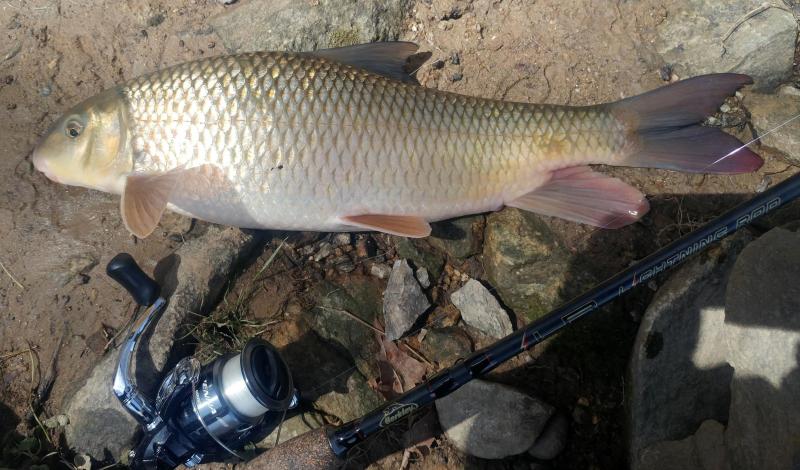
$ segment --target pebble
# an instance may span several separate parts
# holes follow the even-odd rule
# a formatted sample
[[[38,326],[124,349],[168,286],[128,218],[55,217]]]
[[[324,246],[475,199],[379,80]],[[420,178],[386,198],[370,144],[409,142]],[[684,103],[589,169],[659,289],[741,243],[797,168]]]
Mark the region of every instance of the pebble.
[[[376,263],[371,266],[370,270],[370,274],[380,279],[386,279],[391,275],[392,269],[388,266],[384,264],[378,264]]]
[[[333,238],[333,245],[339,247],[337,246],[349,245],[351,242],[351,233],[337,233]]]
[[[463,74],[459,72],[452,74],[451,80],[454,82],[457,82],[462,80],[463,78]]]
[[[460,56],[458,52],[452,52],[450,57],[450,61],[452,65],[459,65],[460,63]]]
[[[344,255],[333,259],[332,263],[336,270],[343,273],[349,273],[355,270],[355,265],[351,259],[348,256]]]
[[[318,262],[330,256],[333,252],[333,247],[330,243],[326,242],[322,242],[319,246],[316,253],[313,257],[314,261]]]
[[[422,287],[426,289],[430,287],[431,283],[430,277],[428,271],[423,267],[421,267],[416,270],[416,275],[417,279]]]
[[[469,382],[452,393],[436,401],[436,408],[440,424],[450,442],[462,452],[476,457],[488,459],[499,459],[525,452],[534,444],[543,431],[553,412],[553,408],[545,403],[508,386],[477,379]]]
[[[540,436],[535,442],[532,447],[528,449],[528,454],[535,458],[545,460],[549,460],[553,459],[561,453],[565,449],[570,426],[569,420],[563,414],[556,414],[548,423]]]
[[[509,334],[513,331],[512,325],[507,313],[502,308],[496,298],[477,280],[470,279],[462,288],[452,293],[450,297],[454,305],[458,308],[465,323],[495,338],[501,338]]]
[[[403,259],[395,262],[384,294],[383,305],[383,311],[386,337],[391,340],[398,339],[408,332],[422,314],[430,307],[430,303],[420,287],[407,260]]]

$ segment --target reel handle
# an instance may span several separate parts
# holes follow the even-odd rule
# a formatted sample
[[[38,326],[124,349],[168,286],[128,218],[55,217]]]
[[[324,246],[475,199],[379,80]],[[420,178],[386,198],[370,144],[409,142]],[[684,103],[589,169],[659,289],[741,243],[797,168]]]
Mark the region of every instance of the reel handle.
[[[160,292],[160,286],[146,274],[141,269],[131,255],[127,253],[119,253],[110,260],[107,266],[106,271],[109,276],[127,290],[138,304],[144,306],[150,306],[158,299]]]

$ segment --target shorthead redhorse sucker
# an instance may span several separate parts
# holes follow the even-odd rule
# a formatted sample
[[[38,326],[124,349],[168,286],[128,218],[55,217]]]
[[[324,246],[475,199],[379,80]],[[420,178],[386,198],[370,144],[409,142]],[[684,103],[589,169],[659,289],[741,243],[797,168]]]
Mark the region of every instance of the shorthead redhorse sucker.
[[[331,231],[372,230],[418,238],[430,234],[429,222],[509,206],[608,228],[630,224],[649,210],[644,194],[619,180],[594,171],[586,165],[601,164],[712,173],[747,173],[760,167],[762,160],[731,136],[718,129],[699,125],[731,94],[751,81],[746,75],[716,74],[693,78],[614,103],[580,107],[505,102],[442,92],[410,83],[402,67],[418,46],[403,42],[370,44],[305,53],[258,52],[209,58],[174,66],[117,86],[79,104],[58,120],[33,153],[34,166],[54,181],[121,194],[122,220],[132,233],[142,238],[153,232],[166,208],[203,220],[248,228]]]

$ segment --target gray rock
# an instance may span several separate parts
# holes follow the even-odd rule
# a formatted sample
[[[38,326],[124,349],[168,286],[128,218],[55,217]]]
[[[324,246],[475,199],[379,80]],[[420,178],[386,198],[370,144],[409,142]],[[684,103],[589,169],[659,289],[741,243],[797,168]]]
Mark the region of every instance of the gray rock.
[[[748,94],[744,102],[751,114],[751,122],[760,136],[762,136],[761,143],[782,153],[793,164],[800,165],[800,119],[795,120],[767,134],[771,130],[800,114],[800,96],[793,96],[788,94],[774,95]]]
[[[522,453],[529,449],[540,435],[553,412],[553,408],[537,399],[507,386],[481,380],[473,380],[451,394],[436,401],[435,405],[440,423],[447,437],[454,446],[464,453],[485,459],[498,459]]]
[[[360,373],[356,371],[347,378],[346,383],[346,390],[341,390],[335,389],[319,397],[315,402],[316,409],[347,422],[355,419],[378,407],[383,401],[380,395],[369,386],[364,376]]]
[[[777,95],[789,96],[800,97],[800,88],[790,85],[784,85],[778,88]]]
[[[472,343],[470,338],[461,328],[454,326],[432,329],[428,330],[420,344],[420,348],[423,355],[427,358],[436,363],[441,367],[449,367],[455,363],[458,359],[466,358],[472,351]]]
[[[312,260],[319,262],[328,257],[333,253],[333,246],[329,243],[324,241],[319,244],[316,255],[315,253]]]
[[[429,272],[423,267],[421,267],[416,270],[416,277],[421,286],[426,289],[430,287],[431,284]]]
[[[548,312],[566,299],[563,294],[569,274],[570,266],[568,253],[560,247],[555,236],[549,228],[538,216],[515,209],[507,208],[487,216],[483,256],[483,263],[489,282],[497,291],[504,304],[509,307],[518,315],[529,321],[535,320]],[[571,279],[570,284],[574,286],[592,285],[592,281],[588,279]]]
[[[504,311],[495,297],[478,280],[470,279],[464,286],[451,294],[451,301],[461,313],[462,319],[469,325],[494,338],[501,338],[511,333],[513,329],[508,314]]]
[[[325,424],[323,416],[313,410],[300,414],[296,415],[284,421],[280,427],[280,432],[277,428],[257,444],[257,448],[272,448],[276,443],[276,438],[279,444],[318,428]]]
[[[649,446],[642,452],[640,469],[709,470],[726,470],[730,469],[728,464],[724,442],[724,426],[718,422],[713,420],[704,421],[695,434],[684,439],[676,441],[663,441]]]
[[[406,260],[399,260],[394,263],[384,295],[383,304],[383,313],[386,337],[391,340],[398,339],[408,332],[420,316],[430,307],[430,303],[421,288],[415,277],[412,269]]]
[[[442,272],[445,260],[443,255],[439,253],[423,239],[411,239],[404,237],[392,237],[391,239],[400,258],[404,258],[413,262],[416,267],[424,267],[429,273],[432,281],[438,280]]]
[[[528,454],[535,458],[545,460],[549,460],[553,459],[561,453],[566,446],[570,423],[568,419],[562,414],[555,414],[548,423],[542,433],[534,443],[532,447],[528,449]]]
[[[289,0],[253,0],[239,5],[211,19],[211,24],[228,49],[235,52],[267,50],[286,51],[302,51],[397,39],[402,29],[406,14],[409,10],[410,0],[321,0],[312,3]]]
[[[725,446],[724,437],[725,427],[720,423],[713,420],[707,420],[702,423],[694,436],[696,453],[701,466],[705,470],[725,470],[729,468]]]
[[[375,360],[379,350],[374,331],[362,323],[352,318],[348,313],[356,316],[371,326],[382,311],[381,292],[384,288],[379,280],[367,276],[349,275],[347,284],[339,285],[328,282],[317,283],[312,293],[317,307],[309,313],[311,327],[322,338],[339,346],[349,353],[358,369],[364,376],[371,377],[377,376],[379,372]]]
[[[384,264],[380,263],[375,263],[370,268],[370,274],[380,279],[387,279],[391,274],[392,268]]]
[[[181,332],[189,322],[189,315],[206,312],[218,296],[232,268],[253,249],[257,242],[257,238],[232,228],[225,228],[211,225],[204,236],[188,241],[174,253],[174,265],[168,280],[161,282],[165,292],[172,291],[169,304],[158,321],[152,328],[148,343],[141,348],[135,360],[134,368],[139,387],[151,397],[166,369],[170,366],[167,362]],[[114,350],[98,362],[87,380],[68,401],[64,411],[71,423],[65,427],[66,439],[74,449],[86,453],[103,460],[106,451],[116,458],[132,446],[134,437],[138,430],[137,424],[121,406],[111,390],[111,380],[116,366],[118,350]]]
[[[761,468],[795,468],[800,462],[800,409],[797,405],[800,394],[800,288],[797,281],[800,276],[800,234],[782,229],[773,229],[746,247],[739,256],[728,283],[726,297],[725,342],[727,346],[727,357],[735,372],[731,389],[731,407],[725,439],[733,469]]]
[[[481,214],[438,222],[432,224],[432,231],[431,236],[428,241],[434,247],[446,253],[452,257],[462,259],[478,254],[481,250],[481,244],[483,236],[483,229],[485,225],[485,218]]]
[[[725,346],[721,335],[724,318],[724,285],[737,254],[749,239],[743,232],[724,241],[722,245],[690,260],[671,275],[659,289],[643,317],[634,344],[630,367],[630,392],[628,406],[630,433],[630,462],[633,469],[649,469],[640,458],[643,449],[662,441],[678,440],[692,434],[702,422],[708,419],[726,421],[730,399],[729,386],[734,371],[725,361]]]
[[[771,90],[791,76],[797,31],[797,23],[792,13],[778,8],[769,8],[745,20],[746,15],[763,4],[760,0],[737,0],[722,2],[711,0],[688,0],[683,2],[677,2],[677,10],[668,12],[666,19],[658,26],[659,39],[657,49],[667,63],[674,64],[677,75],[684,77],[716,72],[737,72],[754,76],[756,90]]]

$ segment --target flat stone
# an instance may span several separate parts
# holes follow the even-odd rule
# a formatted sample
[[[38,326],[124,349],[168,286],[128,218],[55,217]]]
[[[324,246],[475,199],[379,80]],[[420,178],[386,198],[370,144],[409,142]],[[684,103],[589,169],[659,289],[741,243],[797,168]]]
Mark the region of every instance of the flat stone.
[[[415,277],[412,269],[406,260],[399,260],[394,263],[384,295],[383,304],[383,314],[386,337],[391,340],[398,339],[408,332],[422,314],[430,307],[430,303],[421,288]]]
[[[725,440],[732,469],[760,468],[794,468],[800,463],[800,409],[797,405],[800,394],[800,286],[800,233],[778,228],[767,232],[743,250],[731,274],[726,293],[725,341],[728,360],[735,371],[731,388],[731,404]]]
[[[461,313],[463,320],[469,325],[494,338],[501,338],[511,333],[513,329],[510,319],[497,300],[478,280],[470,279],[463,287],[451,294],[451,300]]]
[[[349,275],[346,282],[340,285],[329,282],[322,282],[315,285],[312,292],[316,308],[306,313],[309,317],[312,329],[324,339],[339,346],[351,356],[357,368],[364,376],[375,377],[379,373],[375,359],[380,350],[373,329],[351,317],[348,313],[357,317],[370,325],[381,315],[382,309],[381,293],[383,289],[381,281],[370,276]]]
[[[436,401],[436,408],[440,423],[449,441],[462,452],[476,457],[488,459],[498,459],[522,453],[529,449],[540,435],[553,412],[553,407],[535,398],[507,386],[481,380],[472,380],[451,394]]]
[[[428,241],[433,246],[454,258],[463,259],[480,253],[483,234],[483,229],[485,225],[485,217],[482,215],[475,215],[438,222],[431,224],[432,228],[431,236]]]
[[[769,8],[745,19],[748,14],[764,4],[759,0],[735,0],[722,2],[714,0],[688,0],[675,3],[675,7],[668,11],[666,19],[658,26],[657,49],[667,63],[673,65],[677,74],[683,78],[709,73],[722,72],[733,72],[747,74],[754,78],[756,90],[771,90],[789,78],[792,71],[797,29],[797,22],[792,13],[778,8]]]
[[[532,447],[528,449],[528,454],[535,458],[545,460],[551,460],[558,456],[565,448],[570,425],[570,421],[562,414],[555,414],[548,423],[542,433],[534,443]]]
[[[678,268],[658,290],[642,319],[634,344],[630,367],[630,391],[628,402],[630,437],[629,447],[631,467],[635,469],[648,469],[641,454],[644,449],[659,442],[682,439],[694,433],[704,420],[713,419],[722,422],[726,421],[730,402],[730,387],[733,371],[726,361],[726,350],[722,333],[725,318],[724,303],[724,287],[737,255],[750,238],[743,231],[731,238],[690,260],[683,266]]]
[[[380,41],[396,40],[402,30],[411,0],[319,0],[312,3],[293,0],[252,0],[240,4],[211,19],[210,23],[230,51],[238,52],[267,50],[274,51],[306,51]]]
[[[511,308],[515,314],[528,322],[535,320],[551,310],[567,299],[564,293],[570,288],[590,287],[595,281],[583,270],[578,274],[572,272],[569,254],[561,247],[555,235],[537,215],[510,208],[506,208],[487,217],[482,261],[489,283],[496,289],[503,304]]]
[[[779,151],[793,164],[800,165],[800,118],[778,128],[777,127],[794,117],[800,114],[800,96],[787,94],[773,95],[767,95],[752,93],[746,95],[744,102],[751,114],[751,122],[761,137],[761,143],[765,146]]]

